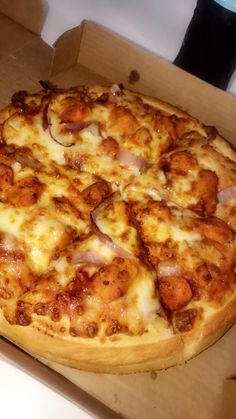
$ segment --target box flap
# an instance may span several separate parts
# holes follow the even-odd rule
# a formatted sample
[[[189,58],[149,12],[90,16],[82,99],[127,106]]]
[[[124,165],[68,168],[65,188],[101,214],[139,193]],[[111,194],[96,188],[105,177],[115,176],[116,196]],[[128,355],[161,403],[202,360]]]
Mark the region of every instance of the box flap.
[[[47,79],[48,77],[52,56],[52,48],[44,42],[41,38],[24,27],[11,19],[4,14],[0,12],[0,87],[1,91],[0,102],[0,108],[8,104],[13,93],[19,90],[25,90],[34,91],[39,89],[38,79]],[[3,2],[0,0],[0,10]],[[38,12],[36,8],[34,12]]]
[[[0,89],[1,93],[0,100],[0,108],[6,106],[10,101],[11,97],[16,91],[23,90],[27,90],[31,92],[37,91],[41,88],[38,82],[41,79],[47,79],[49,71],[52,53],[52,49],[38,37],[34,37],[31,41],[14,53],[4,56],[0,54]],[[0,33],[1,35],[1,28]]]
[[[6,59],[6,55],[13,54],[21,48],[21,47],[29,42],[36,37],[33,33],[29,31],[22,26],[13,21],[2,13],[0,13],[0,56]]]
[[[43,0],[0,0],[0,11],[13,20],[18,23],[22,25],[29,30],[36,34],[40,35],[41,31],[44,21],[47,10],[47,8]]]
[[[117,35],[111,31],[95,23],[85,20],[80,28],[78,27],[65,33],[57,42],[55,46],[55,59],[52,68],[52,77],[55,81],[57,72],[67,72],[66,68],[76,67],[78,64],[112,82],[123,83],[125,87],[147,94],[155,96],[182,108],[208,125],[214,125],[225,138],[235,142],[236,122],[236,97],[216,88],[180,69],[165,60]],[[137,76],[135,84],[130,79],[130,75],[133,70]],[[74,73],[73,85],[80,82],[79,70],[77,80]],[[61,83],[64,77],[60,77]]]
[[[83,31],[84,24],[82,23],[81,25],[65,32],[60,36],[54,44],[54,55],[52,63],[51,74],[53,76],[68,69],[69,68],[76,65],[78,61],[79,52],[81,39]]]

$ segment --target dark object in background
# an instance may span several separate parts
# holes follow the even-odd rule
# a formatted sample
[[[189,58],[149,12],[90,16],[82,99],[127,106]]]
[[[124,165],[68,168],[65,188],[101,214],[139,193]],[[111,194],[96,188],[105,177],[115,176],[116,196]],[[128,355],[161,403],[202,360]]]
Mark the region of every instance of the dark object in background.
[[[198,0],[192,19],[187,29],[183,43],[178,54],[173,63],[185,70],[210,83],[222,89],[226,89],[236,66],[236,12],[227,9],[227,0],[224,2],[225,6],[223,7],[213,0]],[[231,8],[235,8],[230,0]]]

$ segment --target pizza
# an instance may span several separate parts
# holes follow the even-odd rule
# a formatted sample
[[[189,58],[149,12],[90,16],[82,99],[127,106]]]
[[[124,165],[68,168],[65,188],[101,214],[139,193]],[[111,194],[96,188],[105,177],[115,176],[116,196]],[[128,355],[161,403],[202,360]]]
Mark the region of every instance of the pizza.
[[[0,148],[0,334],[32,354],[80,369],[97,372],[122,373],[162,369],[185,362],[211,345],[232,326],[236,318],[236,153],[230,144],[219,135],[216,129],[205,125],[183,111],[160,100],[129,91],[118,85],[83,87],[67,89],[52,88],[44,84],[44,89],[34,95],[23,91],[14,94],[10,105],[0,112],[1,131]]]

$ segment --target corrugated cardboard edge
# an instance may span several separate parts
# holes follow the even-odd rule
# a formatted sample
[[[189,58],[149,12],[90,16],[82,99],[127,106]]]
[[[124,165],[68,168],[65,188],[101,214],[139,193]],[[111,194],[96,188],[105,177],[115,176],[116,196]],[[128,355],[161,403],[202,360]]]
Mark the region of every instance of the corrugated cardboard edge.
[[[16,22],[20,24],[35,34],[40,35],[48,8],[43,0],[0,0],[0,11],[7,16]]]
[[[76,65],[78,61],[79,54],[82,37],[84,29],[84,21],[80,25],[65,32],[57,39],[53,46],[54,49],[53,58],[51,65],[50,76],[53,76],[62,72],[71,67]]]
[[[54,58],[51,70],[51,76],[64,71],[70,67],[75,67],[79,65],[115,83],[123,83],[125,87],[149,95],[153,95],[183,109],[206,124],[216,126],[222,136],[233,142],[235,141],[236,123],[236,97],[216,88],[192,75],[182,70],[163,59],[139,46],[125,39],[108,29],[91,21],[83,21],[81,25],[66,32],[59,38],[54,47]],[[135,84],[129,83],[129,75],[134,69],[139,76],[139,80]],[[178,103],[173,103],[172,97],[178,98]],[[184,87],[182,82],[184,77]]]

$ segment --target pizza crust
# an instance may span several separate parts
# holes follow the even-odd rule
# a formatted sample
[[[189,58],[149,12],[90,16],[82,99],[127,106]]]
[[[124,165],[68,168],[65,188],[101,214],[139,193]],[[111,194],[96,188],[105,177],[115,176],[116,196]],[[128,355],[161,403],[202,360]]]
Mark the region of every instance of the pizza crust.
[[[212,142],[212,146],[220,153],[224,156],[236,163],[236,152],[230,144],[223,138],[218,135],[214,141]]]
[[[8,119],[10,115],[9,110],[10,112],[10,108],[11,107],[7,106],[1,110],[0,111],[0,124],[1,124],[7,120]]]
[[[183,343],[180,336],[174,335],[167,339],[157,341],[150,337],[148,344],[145,336],[130,338],[122,335],[119,346],[111,341],[101,343],[98,338],[90,339],[69,338],[64,339],[43,330],[38,327],[35,322],[27,326],[10,325],[2,316],[0,326],[2,335],[25,350],[33,354],[34,357],[42,357],[72,367],[87,371],[109,373],[128,373],[145,371],[149,370],[164,369],[174,365],[183,363]]]
[[[139,97],[144,101],[144,103],[148,104],[168,114],[173,114],[179,117],[184,118],[188,118],[194,121],[198,121],[197,120],[187,113],[176,107],[166,102],[156,98],[141,94],[135,94]]]
[[[52,334],[50,331],[48,333],[38,327],[36,322],[26,327],[15,325],[10,325],[3,316],[0,321],[1,335],[28,352],[32,354],[36,358],[40,357],[75,368],[91,372],[120,374],[165,369],[176,365],[180,365],[194,357],[212,345],[230,329],[236,320],[236,295],[234,294],[224,307],[220,309],[210,317],[203,324],[189,332],[171,336],[172,337],[162,340],[158,340],[158,336],[146,338],[145,334],[140,337],[131,337],[122,336],[118,346],[115,342],[109,341],[101,343],[98,338],[85,341],[85,339],[73,338],[64,339]]]
[[[213,344],[220,338],[232,327],[236,320],[236,295],[234,290],[231,298],[227,302],[224,306],[219,309],[202,324],[199,325],[199,327],[193,329],[193,330],[182,335],[184,346],[184,351],[183,356],[186,361],[194,357],[207,348]]]

